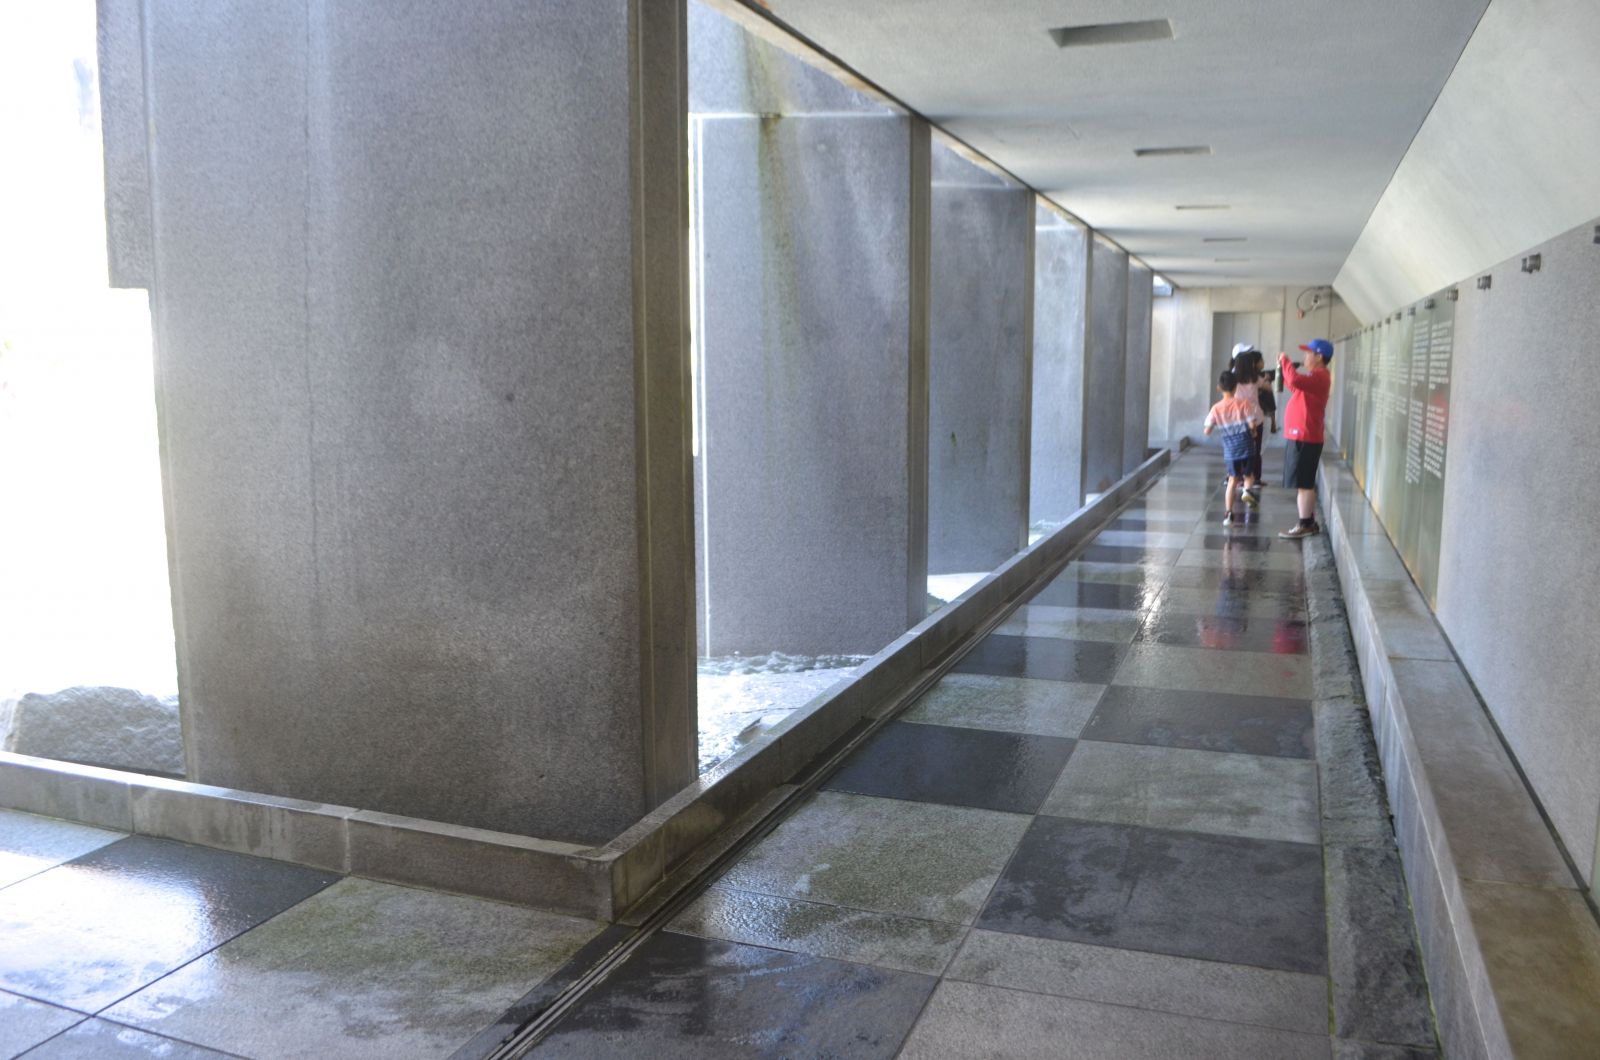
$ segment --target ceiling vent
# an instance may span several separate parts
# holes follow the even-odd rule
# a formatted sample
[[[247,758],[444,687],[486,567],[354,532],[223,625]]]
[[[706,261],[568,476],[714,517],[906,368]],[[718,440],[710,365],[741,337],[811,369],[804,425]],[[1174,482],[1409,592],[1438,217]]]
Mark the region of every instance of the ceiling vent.
[[[1175,209],[1181,211],[1195,211],[1226,210],[1232,208],[1226,204],[1181,204],[1175,206]]]
[[[1138,43],[1173,39],[1173,32],[1170,20],[1164,19],[1132,21],[1059,27],[1047,32],[1059,48]]]
[[[1209,155],[1213,154],[1211,146],[1171,146],[1169,147],[1153,147],[1137,148],[1133,151],[1136,157],[1160,157]]]
[[[1209,244],[1226,243],[1241,243],[1247,241],[1247,237],[1204,237],[1202,241]]]
[[[1246,263],[1252,259],[1240,257],[1219,257],[1214,259],[1214,263]]]

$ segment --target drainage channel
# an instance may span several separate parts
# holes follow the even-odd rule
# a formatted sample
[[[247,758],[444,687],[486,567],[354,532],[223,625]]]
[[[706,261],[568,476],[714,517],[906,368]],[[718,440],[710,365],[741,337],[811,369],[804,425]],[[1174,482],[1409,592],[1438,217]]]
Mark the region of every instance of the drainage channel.
[[[1166,475],[1158,475],[1107,516],[1097,529],[1000,607],[991,616],[942,655],[876,717],[864,720],[807,768],[791,789],[771,807],[760,821],[687,880],[677,882],[677,891],[634,928],[616,924],[597,940],[602,950],[581,973],[562,983],[554,994],[540,998],[538,1011],[528,1016],[515,1030],[492,1045],[474,1040],[452,1055],[451,1060],[516,1060],[529,1054],[575,1008],[745,854],[792,815],[845,760],[943,678],[970,651],[1093,543],[1098,534]]]

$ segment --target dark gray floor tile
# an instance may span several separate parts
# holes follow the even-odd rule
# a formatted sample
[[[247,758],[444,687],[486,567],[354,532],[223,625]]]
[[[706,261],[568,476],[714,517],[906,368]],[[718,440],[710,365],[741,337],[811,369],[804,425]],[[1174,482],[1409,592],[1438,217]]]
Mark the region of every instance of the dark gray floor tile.
[[[984,929],[1316,974],[1327,972],[1321,848],[1315,845],[1040,817],[1036,817],[977,922]]]
[[[1034,813],[1050,791],[1072,751],[1074,740],[1059,737],[898,722],[889,723],[864,747],[854,753],[824,785],[828,790],[1021,813]]]
[[[1314,756],[1314,717],[1309,700],[1144,688],[1129,686],[1110,686],[1081,734],[1084,739],[1309,759]]]
[[[1165,579],[1158,577],[1141,577],[1137,582],[1116,584],[1085,579],[1069,567],[1069,572],[1055,579],[1028,601],[1032,605],[1137,611],[1149,605],[1161,592]]]
[[[1127,646],[1112,643],[998,635],[989,635],[964,657],[954,668],[957,672],[976,673],[1099,684],[1108,684],[1115,673]]]
[[[136,1060],[142,1058],[169,1060],[224,1060],[234,1054],[220,1052],[99,1019],[89,1019],[27,1053],[26,1060]]]
[[[1298,595],[1235,593],[1224,590],[1168,586],[1146,610],[1150,612],[1172,611],[1181,614],[1211,614],[1228,617],[1246,617],[1255,619],[1303,621],[1308,617],[1305,597]]]
[[[88,1012],[96,1011],[334,883],[338,876],[280,862],[134,835],[0,891],[0,986],[20,994]]]
[[[1223,614],[1190,615],[1172,611],[1160,611],[1148,617],[1135,640],[1177,646],[1302,655],[1308,652],[1308,626],[1304,621],[1284,618],[1269,620]]]
[[[652,1060],[683,1058],[813,1057],[888,1058],[896,1055],[937,981],[932,977],[663,931],[650,939],[628,963],[591,993],[531,1055],[543,1057],[648,1057]]]
[[[1081,554],[1080,558],[1092,561],[1153,565],[1168,565],[1175,562],[1182,549],[1172,548],[1165,549],[1110,545],[1091,545]]]
[[[1147,518],[1142,515],[1126,513],[1108,524],[1109,529],[1142,530],[1158,532],[1191,532],[1195,527],[1197,520],[1188,518],[1180,519],[1165,519],[1153,514]]]

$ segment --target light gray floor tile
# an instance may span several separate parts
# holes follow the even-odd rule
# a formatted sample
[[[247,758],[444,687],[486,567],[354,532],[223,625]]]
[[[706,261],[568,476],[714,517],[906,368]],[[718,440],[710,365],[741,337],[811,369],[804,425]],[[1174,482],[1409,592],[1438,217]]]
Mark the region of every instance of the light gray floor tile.
[[[1179,647],[1139,641],[1130,647],[1111,683],[1145,687],[1207,692],[1232,693],[1247,692],[1254,695],[1306,699],[1313,696],[1309,656]]]
[[[1083,560],[1074,560],[1055,577],[1054,582],[1074,581],[1104,584],[1145,584],[1153,581],[1160,582],[1164,580],[1166,566],[1160,564],[1148,567],[1142,564]]]
[[[348,878],[104,1012],[106,1017],[182,1039],[261,1058],[320,1056],[381,1059],[445,1056],[562,964],[601,927],[592,921],[487,901]]]
[[[975,929],[969,936],[946,975],[951,979],[1232,1022],[1257,1025],[1315,1035],[1326,1033],[1328,1025],[1328,991],[1326,978],[1320,976]]]
[[[236,1054],[220,1052],[99,1019],[89,1019],[26,1054],[27,1060],[138,1060],[142,1058],[165,1060],[223,1060]]]
[[[1040,812],[1052,816],[1305,843],[1320,842],[1316,765],[1314,761],[1167,747],[1081,741]]]
[[[1103,685],[983,674],[949,673],[902,716],[902,721],[1075,738],[1089,719],[1105,689]]]
[[[0,809],[0,887],[7,886],[43,870],[88,853],[124,837],[122,833],[7,809]]]
[[[1303,601],[1274,593],[1248,593],[1225,592],[1215,588],[1193,588],[1178,586],[1167,586],[1154,604],[1162,610],[1183,614],[1219,614],[1258,621],[1272,621],[1281,620],[1304,621],[1306,617]]]
[[[999,634],[1124,643],[1130,642],[1139,629],[1139,616],[1126,610],[1053,606],[1040,604],[1025,604],[993,631]],[[1126,579],[1129,584],[1143,579]]]
[[[726,886],[755,892],[956,923],[972,921],[1032,818],[1027,815],[823,791],[818,794],[736,864],[722,880]]]
[[[1184,548],[1189,541],[1191,534],[1182,532],[1142,531],[1126,529],[1113,529],[1100,532],[1095,538],[1095,544],[1131,545],[1153,548]]]
[[[965,928],[957,924],[903,917],[714,887],[701,896],[669,925],[670,929],[704,937],[764,946],[930,975],[940,975],[959,946]]]
[[[983,1057],[987,1060],[1037,1060],[1043,1056],[1063,1060],[1129,1060],[1133,1058],[1183,1058],[1187,1060],[1239,1060],[1243,1058],[1271,1058],[1275,1060],[1326,1060],[1330,1054],[1328,1038],[1038,994],[948,980],[941,983],[899,1055],[904,1060]]]
[[[85,1018],[84,1014],[0,991],[0,1057],[12,1057],[58,1034]]]

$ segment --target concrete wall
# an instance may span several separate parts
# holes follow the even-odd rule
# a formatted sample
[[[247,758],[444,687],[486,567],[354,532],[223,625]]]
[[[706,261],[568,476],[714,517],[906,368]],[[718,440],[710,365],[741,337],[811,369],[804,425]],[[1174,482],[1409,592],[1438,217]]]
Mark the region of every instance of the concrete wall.
[[[1029,335],[1032,327],[1034,194],[967,161],[943,144],[933,144],[929,340],[929,571],[938,574],[991,570],[1026,543],[1030,408]]]
[[[1125,375],[1125,400],[1123,418],[1123,472],[1128,473],[1145,460],[1149,445],[1149,418],[1151,363],[1152,270],[1131,260],[1128,270]]]
[[[927,533],[913,518],[913,493],[926,487],[910,479],[909,450],[927,444],[908,416],[914,373],[925,372],[926,346],[911,346],[912,136],[928,137],[927,126],[879,107],[696,3],[690,22],[691,145],[698,273],[694,311],[700,427],[697,478],[702,553],[697,575],[702,654],[873,654],[924,611],[926,571],[913,571],[913,540]]]
[[[1594,99],[1600,98],[1600,67],[1593,50],[1600,37],[1600,5],[1590,0],[1493,0],[1334,283],[1366,323],[1572,228],[1600,212],[1600,135],[1596,135]]]
[[[1600,825],[1600,715],[1595,706],[1600,673],[1594,648],[1600,641],[1600,565],[1593,561],[1594,524],[1600,516],[1600,458],[1588,440],[1600,391],[1593,363],[1594,297],[1600,290],[1600,248],[1592,237],[1600,216],[1549,242],[1529,247],[1491,269],[1493,288],[1479,292],[1470,276],[1459,278],[1438,605],[1439,619],[1570,853],[1592,886],[1596,881],[1596,832]],[[1538,384],[1508,385],[1507,366],[1536,364]],[[1542,271],[1529,275],[1519,272],[1521,254],[1541,253]]]
[[[605,840],[694,777],[692,542],[685,306],[684,30],[681,4],[614,0],[492,0],[466,8],[149,1],[143,23],[147,98],[130,112],[158,136],[150,153],[154,325],[181,696],[190,777],[203,782],[554,838]],[[141,175],[116,170],[107,185],[114,209]]]
[[[1085,493],[1101,493],[1122,476],[1127,345],[1128,255],[1098,237],[1090,243],[1089,326],[1085,365],[1084,410],[1084,441],[1082,449],[1082,480]]]
[[[1083,503],[1081,452],[1083,440],[1083,374],[1087,320],[1088,234],[1085,228],[1041,204],[1036,213],[1029,520],[1031,525],[1060,524]]]

